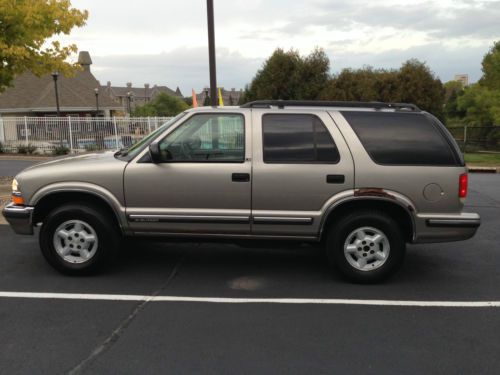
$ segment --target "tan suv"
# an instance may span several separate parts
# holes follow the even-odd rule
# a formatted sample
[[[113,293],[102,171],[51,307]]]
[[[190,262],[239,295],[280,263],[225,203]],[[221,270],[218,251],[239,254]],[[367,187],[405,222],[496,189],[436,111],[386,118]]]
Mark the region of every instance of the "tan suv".
[[[122,236],[182,237],[200,241],[204,239],[259,240],[291,240],[323,244],[331,261],[343,275],[356,282],[375,282],[393,274],[403,263],[406,243],[419,243],[464,240],[473,236],[481,222],[478,214],[461,212],[467,192],[467,170],[458,147],[444,126],[434,117],[410,104],[339,102],[256,101],[239,107],[202,107],[184,112],[127,150],[74,156],[36,165],[19,174],[13,182],[13,201],[2,212],[18,234],[33,234],[33,227],[40,225],[40,247],[45,258],[58,270],[72,275],[94,271],[108,262],[119,247]]]

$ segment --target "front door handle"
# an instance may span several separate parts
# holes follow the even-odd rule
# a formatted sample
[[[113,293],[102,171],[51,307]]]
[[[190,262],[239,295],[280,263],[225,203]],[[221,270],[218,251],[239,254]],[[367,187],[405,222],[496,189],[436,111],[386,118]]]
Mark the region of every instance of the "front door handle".
[[[249,182],[250,180],[250,174],[246,173],[233,173],[232,176],[232,181],[235,182]]]

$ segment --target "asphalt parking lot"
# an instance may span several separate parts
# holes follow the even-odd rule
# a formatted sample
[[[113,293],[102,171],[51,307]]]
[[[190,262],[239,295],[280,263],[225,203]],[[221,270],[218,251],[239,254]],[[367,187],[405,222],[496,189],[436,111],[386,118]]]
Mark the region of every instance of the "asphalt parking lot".
[[[50,159],[42,159],[38,160],[35,158],[24,160],[8,160],[2,159],[0,162],[0,176],[9,176],[13,177],[22,170],[36,163],[45,161]]]
[[[374,374],[470,373],[493,374],[500,373],[500,242],[497,237],[500,226],[500,175],[472,174],[467,210],[481,213],[483,223],[475,238],[464,242],[409,246],[405,265],[399,274],[384,284],[369,286],[349,284],[330,272],[321,253],[312,247],[248,249],[230,245],[206,244],[131,243],[107,274],[73,279],[59,275],[46,264],[39,252],[36,237],[15,236],[8,226],[0,225],[0,373],[214,373],[329,373]],[[488,308],[475,302],[491,302]],[[267,299],[258,303],[251,302],[256,298]],[[185,296],[195,300],[182,301]]]

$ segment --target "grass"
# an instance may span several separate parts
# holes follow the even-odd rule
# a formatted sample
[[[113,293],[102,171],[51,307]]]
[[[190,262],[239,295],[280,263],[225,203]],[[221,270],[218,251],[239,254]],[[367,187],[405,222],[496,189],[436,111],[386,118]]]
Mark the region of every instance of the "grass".
[[[465,158],[466,164],[470,165],[479,166],[495,166],[500,167],[500,153],[466,153]]]

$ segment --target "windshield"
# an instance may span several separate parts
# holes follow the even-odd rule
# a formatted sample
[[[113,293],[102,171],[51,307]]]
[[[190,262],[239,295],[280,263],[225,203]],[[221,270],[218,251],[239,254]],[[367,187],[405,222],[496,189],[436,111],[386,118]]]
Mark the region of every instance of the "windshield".
[[[146,145],[153,139],[172,125],[187,114],[187,112],[182,112],[159,127],[154,131],[130,147],[126,149],[122,149],[115,153],[115,157],[122,157],[126,156],[131,159],[137,155],[144,148],[142,147]]]

